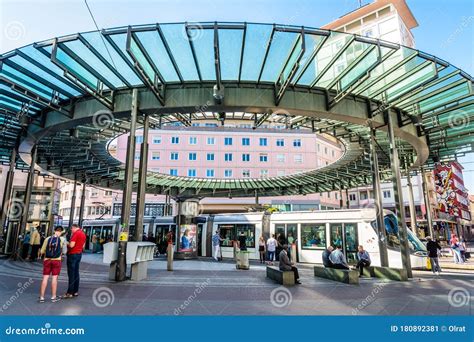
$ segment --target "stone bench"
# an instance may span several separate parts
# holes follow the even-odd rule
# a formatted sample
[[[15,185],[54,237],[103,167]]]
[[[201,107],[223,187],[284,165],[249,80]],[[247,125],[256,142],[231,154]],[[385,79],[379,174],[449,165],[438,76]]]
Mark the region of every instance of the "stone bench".
[[[314,266],[314,276],[328,279],[345,283],[350,284],[359,284],[359,275],[358,271],[354,270],[335,269],[317,265],[318,266]]]
[[[370,266],[367,271],[371,277],[376,277],[376,278],[392,280],[401,281],[408,281],[407,270],[388,267],[376,266]],[[365,268],[364,270],[364,274],[367,274],[365,273]]]
[[[271,279],[283,285],[295,285],[294,272],[292,271],[283,271],[278,268],[279,267],[273,266],[267,266],[266,269],[266,276]]]

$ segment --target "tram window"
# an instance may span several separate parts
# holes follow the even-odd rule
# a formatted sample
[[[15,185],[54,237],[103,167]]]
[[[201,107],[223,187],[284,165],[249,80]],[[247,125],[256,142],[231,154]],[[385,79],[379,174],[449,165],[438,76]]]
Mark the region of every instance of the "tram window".
[[[219,228],[220,235],[223,240],[221,243],[221,246],[226,247],[232,247],[232,242],[235,238],[234,233],[234,225],[218,225],[218,230]]]
[[[285,232],[285,225],[283,224],[276,224],[275,227],[275,236],[278,236],[280,234],[286,235]]]
[[[246,246],[249,248],[254,248],[255,246],[255,225],[249,224],[239,224],[241,225],[236,225],[236,238],[243,232],[246,237]]]
[[[287,239],[289,244],[295,243],[294,242],[297,237],[297,225],[295,224],[287,224]]]
[[[255,225],[251,224],[236,224],[238,225],[230,224],[223,224],[218,226],[218,230],[219,228],[221,238],[224,240],[221,242],[221,246],[226,247],[232,247],[232,241],[237,239],[241,232],[244,232],[246,239],[246,244],[248,248],[255,248]]]
[[[330,233],[331,245],[335,247],[336,246],[341,246],[342,248],[343,242],[342,227],[342,223],[340,224],[331,224],[330,227]]]
[[[321,249],[326,247],[326,228],[324,224],[302,224],[301,227],[302,249]]]

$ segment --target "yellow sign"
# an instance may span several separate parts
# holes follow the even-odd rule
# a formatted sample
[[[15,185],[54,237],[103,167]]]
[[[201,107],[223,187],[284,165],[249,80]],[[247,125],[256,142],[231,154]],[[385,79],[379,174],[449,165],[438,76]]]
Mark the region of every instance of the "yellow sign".
[[[128,232],[121,232],[119,237],[119,241],[128,241]]]

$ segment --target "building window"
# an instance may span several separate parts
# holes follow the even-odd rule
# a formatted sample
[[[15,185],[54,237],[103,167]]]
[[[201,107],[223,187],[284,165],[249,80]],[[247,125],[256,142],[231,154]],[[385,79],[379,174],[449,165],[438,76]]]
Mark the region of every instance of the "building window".
[[[143,143],[143,136],[141,135],[139,135],[135,137],[135,140],[137,144],[139,144]]]
[[[250,160],[250,154],[242,154],[242,161],[245,162],[249,162]]]
[[[90,196],[90,198],[97,198],[99,194],[98,190],[93,188],[91,191]]]
[[[245,146],[249,146],[250,144],[250,138],[242,138],[242,145]]]
[[[283,154],[277,154],[277,162],[285,162],[285,155]]]
[[[189,137],[189,144],[192,145],[196,145],[197,143],[197,137]]]
[[[356,201],[356,194],[349,194],[349,200],[352,201]]]
[[[112,195],[112,191],[104,191],[104,196],[109,197],[113,196]]]
[[[170,175],[173,176],[178,176],[178,170],[176,169],[170,169]]]
[[[285,146],[284,145],[284,139],[277,139],[276,142],[276,146],[281,147]]]
[[[215,172],[214,169],[207,169],[206,172],[206,176],[211,178],[215,176]]]
[[[225,153],[224,158],[226,162],[232,161],[233,158],[232,153]]]
[[[196,169],[188,169],[188,177],[196,177]]]
[[[293,142],[293,146],[296,147],[301,147],[302,143],[301,145],[301,139],[294,139]]]
[[[320,152],[320,144],[317,144],[317,151]]]
[[[224,177],[228,178],[232,177],[232,173],[233,173],[231,169],[228,169],[224,170]]]
[[[328,149],[326,146],[324,149],[324,154],[327,155],[328,153]]]
[[[332,157],[335,157],[335,151],[333,150],[331,150],[331,153]]]
[[[150,159],[155,160],[160,160],[160,152],[153,151],[152,154],[152,158]]]
[[[386,198],[391,198],[391,191],[388,190],[384,190],[383,193],[383,197]]]
[[[303,161],[302,155],[301,154],[298,154],[294,155],[294,162],[297,163],[302,163]]]
[[[224,140],[224,145],[228,146],[232,145],[233,139],[230,137],[225,137]]]
[[[219,126],[215,123],[205,123],[204,126],[207,127],[216,127]]]
[[[170,159],[173,160],[178,160],[179,158],[179,153],[177,152],[172,152],[170,155]]]
[[[162,139],[161,136],[153,136],[152,143],[155,144],[161,144]]]
[[[135,160],[140,160],[140,152],[135,152],[135,158],[134,156]]]
[[[250,176],[250,170],[243,170],[242,173],[242,177],[245,178],[249,178]]]
[[[171,137],[171,143],[174,144],[179,144],[179,137]]]
[[[259,145],[262,146],[267,146],[267,138],[260,138],[259,141]]]
[[[192,161],[196,161],[197,159],[197,153],[193,152],[189,153],[189,160]]]
[[[215,156],[214,153],[207,153],[207,161],[213,161],[215,160]]]
[[[260,170],[260,177],[268,177],[268,170],[264,169]]]
[[[268,155],[266,154],[260,154],[259,158],[260,162],[267,162],[268,160]]]
[[[214,145],[215,143],[215,138],[213,137],[207,137],[207,145]]]

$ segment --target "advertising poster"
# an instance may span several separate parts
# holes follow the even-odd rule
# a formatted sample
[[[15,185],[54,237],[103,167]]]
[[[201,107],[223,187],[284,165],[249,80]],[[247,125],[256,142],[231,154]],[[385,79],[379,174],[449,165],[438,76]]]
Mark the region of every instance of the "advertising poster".
[[[180,226],[180,246],[178,250],[178,252],[195,252],[196,250],[197,243],[196,239],[197,239],[196,229],[196,225],[192,224],[186,224]]]

